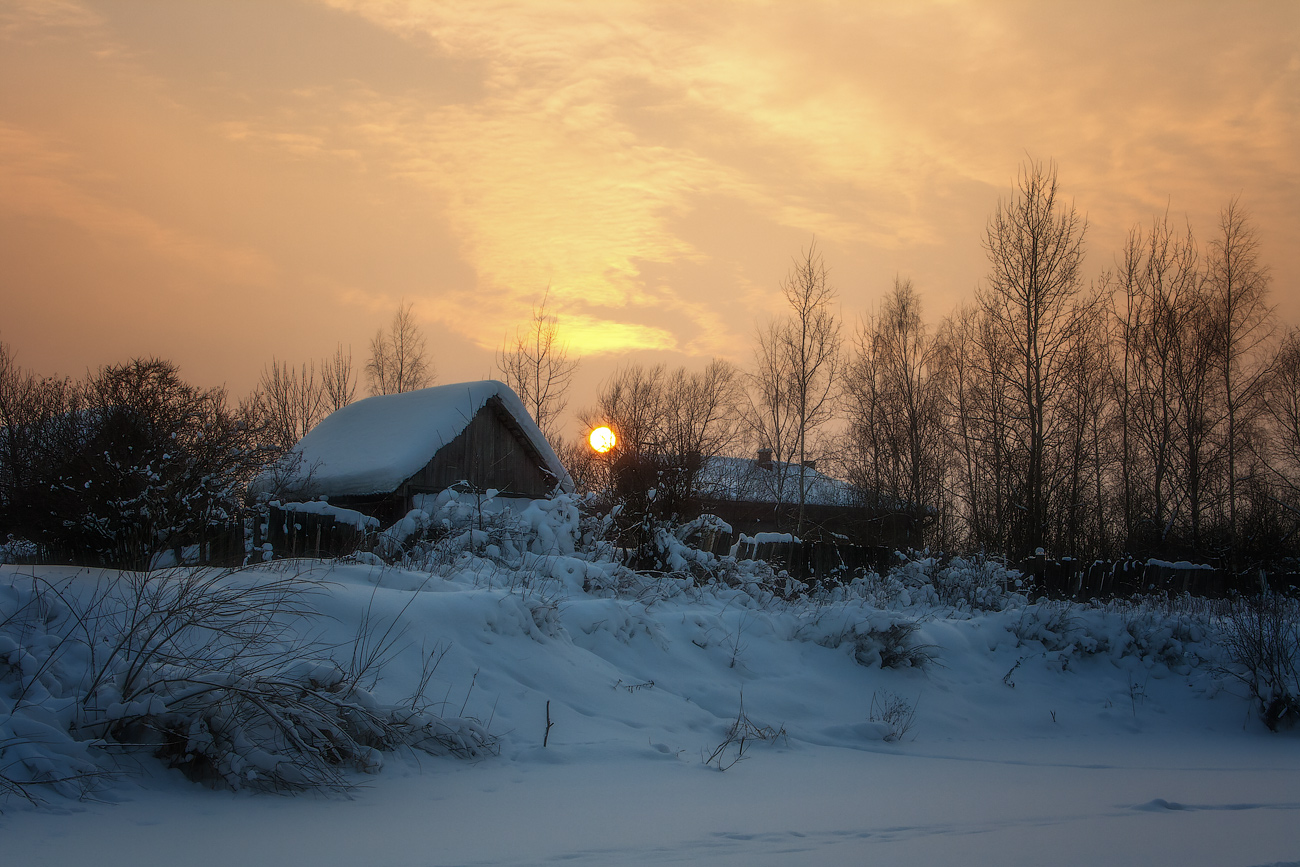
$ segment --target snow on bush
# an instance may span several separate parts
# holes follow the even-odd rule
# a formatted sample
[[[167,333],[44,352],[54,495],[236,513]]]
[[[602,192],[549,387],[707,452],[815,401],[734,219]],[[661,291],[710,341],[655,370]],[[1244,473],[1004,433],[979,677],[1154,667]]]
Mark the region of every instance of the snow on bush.
[[[576,494],[560,494],[548,499],[525,501],[508,501],[493,490],[482,494],[461,492],[453,488],[434,496],[417,498],[417,506],[403,518],[380,534],[375,551],[380,557],[408,568],[434,571],[466,552],[492,559],[510,567],[520,566],[526,553],[542,555],[574,555],[582,541],[582,518]]]
[[[10,533],[5,542],[0,543],[0,564],[12,563],[31,562],[38,556],[39,550],[35,543],[25,539],[16,538]]]
[[[983,611],[996,611],[1004,609],[1010,604],[1024,602],[1024,597],[1019,591],[1024,585],[1023,575],[995,560],[982,558],[955,558],[938,571],[934,584],[940,603],[962,610]]]
[[[1300,600],[1270,593],[1251,598],[1238,598],[1231,601],[1220,622],[1221,637],[1229,658],[1223,670],[1245,685],[1258,706],[1262,719],[1271,730],[1293,726],[1300,715]]]
[[[0,585],[0,795],[17,795],[34,802],[46,789],[72,798],[85,794],[101,771],[87,744],[69,734],[78,719],[80,670],[85,666],[85,654],[72,654],[62,635],[76,627],[76,616],[56,593],[43,593],[34,585]]]
[[[830,648],[847,648],[858,663],[866,667],[923,669],[936,660],[935,648],[919,642],[916,636],[919,626],[916,620],[899,612],[877,609],[860,599],[815,611],[798,626],[793,637]]]
[[[72,795],[102,772],[95,752],[146,750],[196,780],[230,787],[277,790],[347,789],[347,771],[376,772],[382,765],[381,752],[407,746],[437,753],[476,755],[492,750],[494,739],[475,721],[430,714],[417,695],[402,705],[381,705],[361,683],[385,653],[385,643],[363,634],[351,648],[329,646],[304,638],[321,585],[294,576],[184,569],[158,573],[117,573],[110,580],[93,581],[83,575],[56,582],[34,577],[0,586],[0,787],[34,800],[42,787]],[[350,655],[345,663],[334,660],[331,650]]]

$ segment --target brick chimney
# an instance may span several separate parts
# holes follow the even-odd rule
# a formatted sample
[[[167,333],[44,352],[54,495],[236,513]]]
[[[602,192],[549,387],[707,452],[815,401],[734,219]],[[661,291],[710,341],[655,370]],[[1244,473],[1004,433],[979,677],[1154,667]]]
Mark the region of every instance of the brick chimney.
[[[757,452],[756,464],[759,468],[769,470],[773,468],[773,451],[769,448],[760,448]]]

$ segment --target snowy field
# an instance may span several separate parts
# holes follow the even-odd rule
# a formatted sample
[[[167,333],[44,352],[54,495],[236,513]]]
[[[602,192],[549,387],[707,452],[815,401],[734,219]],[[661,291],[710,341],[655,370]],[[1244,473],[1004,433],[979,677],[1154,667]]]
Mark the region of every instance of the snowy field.
[[[1163,610],[1030,604],[1011,595],[987,609],[941,602],[920,572],[862,586],[833,597],[788,603],[755,585],[696,587],[687,581],[660,578],[587,593],[598,565],[567,556],[526,557],[514,572],[465,554],[432,574],[378,565],[280,561],[237,579],[320,582],[311,599],[318,616],[295,620],[295,630],[344,654],[359,631],[395,638],[374,697],[396,703],[416,691],[430,655],[439,658],[424,691],[440,714],[477,720],[497,739],[492,750],[470,760],[398,748],[366,772],[348,771],[350,794],[273,794],[212,788],[192,782],[144,752],[117,758],[118,771],[82,800],[45,791],[38,807],[10,797],[0,818],[2,862],[17,865],[370,865],[681,864],[1240,865],[1300,864],[1300,729],[1269,733],[1237,682],[1224,674],[1210,616],[1194,606]],[[14,645],[0,644],[11,671],[0,712],[9,748],[23,736],[16,720],[41,715],[15,699],[20,641],[48,690],[42,720],[64,720],[58,678],[71,679],[75,653],[41,665],[38,636],[15,613],[36,577],[71,598],[86,598],[116,576],[71,569],[0,566],[0,592]],[[27,683],[24,701],[47,694]]]

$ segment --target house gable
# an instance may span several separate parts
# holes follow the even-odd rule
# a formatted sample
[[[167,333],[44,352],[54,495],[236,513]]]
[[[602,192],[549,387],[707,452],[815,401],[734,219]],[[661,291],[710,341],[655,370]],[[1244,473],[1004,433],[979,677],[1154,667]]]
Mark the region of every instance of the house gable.
[[[428,463],[403,484],[403,493],[407,495],[438,492],[463,481],[478,490],[496,489],[504,495],[535,498],[545,497],[558,481],[544,469],[546,461],[528,439],[519,425],[496,397],[488,400],[458,435],[440,449]]]

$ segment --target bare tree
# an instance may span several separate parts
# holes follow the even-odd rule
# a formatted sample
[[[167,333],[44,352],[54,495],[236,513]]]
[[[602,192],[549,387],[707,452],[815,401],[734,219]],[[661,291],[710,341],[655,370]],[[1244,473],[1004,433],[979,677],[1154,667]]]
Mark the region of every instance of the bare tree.
[[[314,363],[305,363],[295,369],[286,362],[280,362],[273,358],[270,366],[263,368],[258,388],[252,398],[252,407],[260,422],[263,441],[287,451],[320,421],[325,412],[323,383],[317,381]]]
[[[688,372],[684,367],[676,369],[667,377],[662,405],[661,440],[663,444],[664,471],[659,475],[682,512],[700,495],[699,484],[700,476],[710,458],[727,454],[739,440],[742,428],[740,421],[741,377],[734,365],[722,359],[713,359],[703,370]]]
[[[1054,521],[1058,543],[1072,557],[1105,551],[1108,546],[1105,481],[1109,448],[1103,442],[1107,427],[1113,377],[1106,310],[1101,304],[1081,310],[1080,315],[1090,320],[1077,329],[1067,351],[1061,408],[1062,452],[1061,480],[1056,490],[1058,520]]]
[[[497,366],[509,386],[514,390],[548,438],[556,438],[559,415],[567,408],[567,394],[573,376],[580,362],[576,359],[569,359],[567,347],[559,338],[557,319],[547,308],[547,295],[539,305],[533,307],[530,325],[517,330],[513,346],[506,341],[497,355]]]
[[[366,368],[372,394],[380,395],[401,393],[424,388],[436,381],[436,374],[427,356],[425,338],[413,315],[413,302],[404,302],[399,305],[387,332],[380,328],[371,341],[371,353]]]
[[[982,550],[1004,550],[1008,535],[1012,448],[1009,419],[1013,396],[1003,386],[1001,372],[1013,363],[1007,346],[995,340],[989,321],[975,306],[966,305],[945,321],[938,336],[937,354],[943,379],[944,415],[950,444],[958,457],[949,486],[966,526],[965,545]]]
[[[833,418],[837,390],[840,384],[842,354],[839,317],[830,309],[836,296],[815,241],[796,258],[780,286],[791,312],[783,319],[758,332],[757,369],[750,381],[759,394],[752,400],[751,425],[762,448],[771,448],[779,461],[783,452],[798,461],[798,505],[796,531],[802,533],[805,521],[806,474],[810,445],[820,428]],[[778,491],[778,503],[784,492]]]
[[[1226,464],[1229,538],[1236,539],[1238,518],[1238,462],[1243,434],[1249,427],[1258,409],[1258,399],[1265,372],[1257,351],[1271,335],[1273,310],[1267,303],[1268,269],[1258,261],[1258,235],[1246,212],[1235,197],[1221,211],[1218,237],[1211,243],[1207,264],[1208,302],[1212,319],[1217,325],[1217,363],[1226,416]]]
[[[1178,441],[1180,507],[1186,513],[1180,522],[1184,525],[1191,548],[1196,551],[1202,546],[1210,485],[1216,475],[1214,465],[1223,455],[1216,446],[1215,432],[1221,422],[1221,395],[1217,393],[1215,377],[1218,323],[1204,290],[1204,280],[1197,280],[1195,292],[1187,299],[1183,312],[1182,335],[1172,346],[1176,409],[1175,425]],[[1180,516],[1171,513],[1171,524]]]
[[[38,415],[36,409],[39,403],[37,379],[17,363],[16,357],[7,343],[0,341],[0,515],[11,501],[15,492],[24,486],[25,476],[32,463],[32,453],[39,435],[33,423]]]
[[[1004,388],[1014,396],[1014,409],[1007,421],[1014,427],[1011,441],[1021,453],[1009,465],[1016,474],[1012,505],[1017,516],[1013,528],[1013,547],[1019,553],[1030,553],[1043,544],[1047,529],[1053,453],[1059,442],[1061,416],[1056,410],[1070,357],[1069,348],[1087,318],[1079,315],[1086,222],[1071,205],[1058,200],[1056,164],[1030,161],[1020,169],[1016,197],[1002,202],[986,228],[984,246],[991,266],[988,275],[976,298],[997,342],[1007,347],[1013,363],[997,373]]]
[[[749,403],[745,418],[752,439],[760,449],[769,450],[778,467],[792,460],[797,441],[794,431],[797,420],[791,396],[791,357],[785,348],[789,345],[789,322],[773,322],[757,331],[754,371],[749,375]],[[774,498],[779,507],[787,502],[785,487],[787,472],[774,473]]]
[[[1286,508],[1294,514],[1300,517],[1300,328],[1293,328],[1287,334],[1274,354],[1265,383],[1263,405],[1266,416],[1271,425],[1270,436],[1262,440],[1267,444],[1262,450],[1265,464],[1276,486],[1287,499]]]
[[[345,350],[340,343],[331,357],[321,363],[321,373],[323,393],[322,399],[327,413],[336,411],[350,404],[355,398],[357,383],[354,375],[351,348]]]
[[[589,428],[601,425],[610,425],[618,436],[620,454],[649,455],[663,450],[661,420],[663,415],[664,383],[667,377],[666,368],[662,364],[647,368],[637,363],[632,363],[617,369],[601,387],[598,394],[597,407],[579,413],[580,423]]]
[[[897,277],[878,314],[864,321],[855,337],[855,354],[847,365],[844,379],[845,403],[849,413],[850,477],[861,487],[875,492],[881,499],[876,506],[919,508],[938,505],[943,472],[943,444],[941,379],[936,372],[937,350],[922,321],[920,300],[910,281]]]
[[[20,366],[10,346],[0,340],[0,528],[14,529],[39,508],[36,496],[45,496],[47,486],[40,483],[50,464],[50,452],[58,430],[67,426],[67,422],[82,406],[80,391],[71,380],[64,378],[40,378]]]
[[[1183,236],[1173,233],[1166,215],[1154,220],[1148,233],[1136,227],[1129,234],[1122,257],[1118,279],[1123,296],[1115,298],[1121,359],[1114,384],[1120,424],[1120,462],[1126,546],[1164,549],[1190,485],[1194,501],[1199,502],[1199,467],[1191,469],[1188,462],[1199,457],[1205,443],[1196,424],[1206,419],[1209,406],[1206,386],[1203,281],[1196,244],[1190,226]]]

